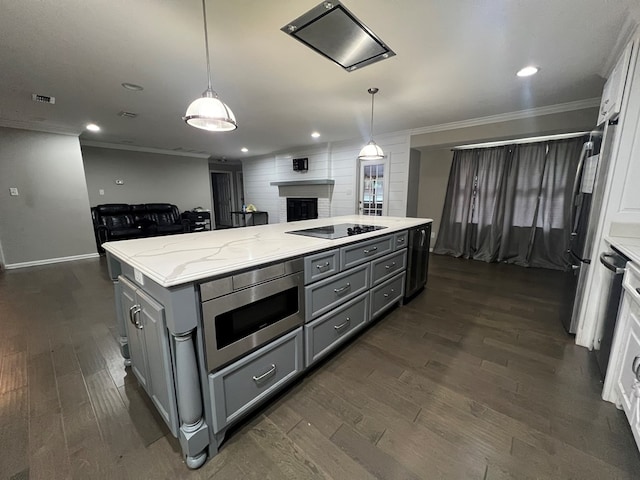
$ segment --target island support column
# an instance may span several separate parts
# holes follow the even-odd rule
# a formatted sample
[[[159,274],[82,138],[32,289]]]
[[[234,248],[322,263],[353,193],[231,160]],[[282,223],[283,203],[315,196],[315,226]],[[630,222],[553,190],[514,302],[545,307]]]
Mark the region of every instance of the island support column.
[[[121,288],[117,278],[121,273],[121,264],[107,252],[107,263],[109,271],[109,275],[113,282],[115,295],[115,303],[118,334],[118,341],[121,354],[124,360],[124,364],[126,367],[131,366],[131,362],[128,341],[127,331],[122,311]]]
[[[182,334],[172,334],[175,340],[176,384],[178,409],[181,422],[179,440],[186,459],[187,466],[192,469],[199,468],[207,458],[207,452],[206,448],[209,442],[207,427],[204,421],[199,377],[193,340],[193,331]],[[201,446],[202,450],[198,451]]]
[[[170,289],[170,301],[165,302],[165,309],[167,327],[174,340],[175,361],[176,398],[180,422],[178,436],[187,466],[192,469],[199,468],[206,460],[210,441],[208,427],[203,417],[203,411],[202,388],[195,344],[196,329],[199,323],[199,302],[195,293],[195,287],[191,284]]]

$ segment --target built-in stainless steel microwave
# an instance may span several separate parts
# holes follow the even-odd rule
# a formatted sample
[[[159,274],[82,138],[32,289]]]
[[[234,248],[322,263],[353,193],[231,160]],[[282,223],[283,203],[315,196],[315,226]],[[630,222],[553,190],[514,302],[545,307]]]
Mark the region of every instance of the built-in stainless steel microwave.
[[[214,370],[277,338],[296,327],[304,324],[304,302],[303,259],[300,258],[200,284],[207,366],[208,371]]]

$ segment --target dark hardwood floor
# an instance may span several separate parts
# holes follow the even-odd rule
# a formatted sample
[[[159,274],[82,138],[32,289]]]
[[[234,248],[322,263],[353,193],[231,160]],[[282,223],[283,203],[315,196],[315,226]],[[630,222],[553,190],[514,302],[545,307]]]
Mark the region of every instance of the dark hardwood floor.
[[[103,258],[0,273],[0,478],[5,479],[152,479],[292,479],[315,478],[354,479],[376,478],[387,479],[589,479],[640,478],[640,459],[623,413],[600,399],[601,384],[593,356],[564,333],[557,315],[563,284],[561,273],[432,256],[427,289],[409,304],[395,310],[236,429],[216,457],[194,472],[184,466],[177,440],[172,437],[128,368],[124,369],[116,341],[113,294]]]

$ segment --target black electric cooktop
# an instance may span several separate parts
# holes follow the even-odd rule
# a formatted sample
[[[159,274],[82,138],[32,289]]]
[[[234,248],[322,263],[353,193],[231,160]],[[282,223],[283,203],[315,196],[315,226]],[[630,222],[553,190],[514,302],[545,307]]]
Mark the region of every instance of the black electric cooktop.
[[[360,224],[344,223],[346,224],[338,224],[292,231],[286,232],[285,233],[321,238],[328,239],[336,239],[387,228],[383,226],[366,225]]]

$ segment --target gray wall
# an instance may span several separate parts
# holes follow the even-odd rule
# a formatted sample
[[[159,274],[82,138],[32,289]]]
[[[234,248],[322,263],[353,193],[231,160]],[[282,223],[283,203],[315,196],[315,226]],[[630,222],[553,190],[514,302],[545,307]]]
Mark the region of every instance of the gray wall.
[[[433,218],[431,246],[433,247],[440,226],[446,191],[453,155],[450,149],[431,151],[426,155],[421,158],[419,180],[420,187],[418,195],[417,217]]]
[[[566,112],[528,117],[521,119],[500,122],[415,135],[411,136],[411,147],[419,149],[424,152],[425,147],[432,149],[441,149],[465,144],[521,138],[538,135],[554,134],[581,131],[591,131],[596,125],[599,107],[589,108]]]
[[[420,161],[421,157],[421,152],[415,149],[411,149],[409,162],[408,173],[407,204],[406,217],[419,217],[418,212],[420,177],[420,173],[421,165]]]
[[[36,262],[85,255],[96,254],[96,249],[91,220],[87,190],[79,141],[77,137],[0,127],[0,242],[6,266],[28,262]],[[9,187],[18,187],[19,196],[9,196]]]
[[[177,205],[181,211],[190,210],[197,206],[211,210],[211,195],[208,159],[178,156],[84,146],[82,150],[87,185],[91,206],[107,203],[169,203]],[[123,180],[124,185],[116,185],[115,180]],[[100,189],[104,189],[104,195],[99,194]]]

